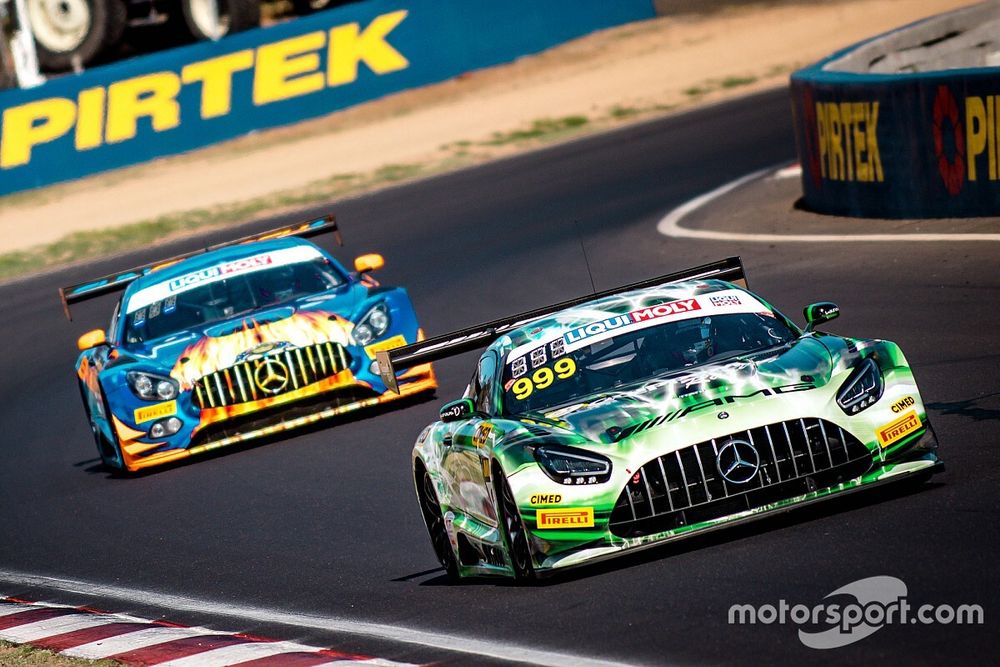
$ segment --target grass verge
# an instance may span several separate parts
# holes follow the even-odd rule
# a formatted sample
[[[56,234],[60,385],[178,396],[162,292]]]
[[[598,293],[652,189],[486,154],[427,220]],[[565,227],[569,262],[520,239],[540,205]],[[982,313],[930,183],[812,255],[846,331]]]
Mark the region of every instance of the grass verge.
[[[243,201],[179,212],[112,228],[72,233],[52,243],[0,254],[0,281],[118,252],[125,252],[210,228],[252,221],[261,218],[368,192],[394,184],[456,170],[520,151],[606,129],[625,123],[671,111],[674,105],[624,106],[619,103],[594,116],[577,115],[537,119],[527,126],[495,133],[484,139],[459,141],[440,147],[439,153],[421,162],[385,165],[371,172],[339,174],[298,187]],[[694,99],[717,90],[748,85],[757,81],[757,77],[745,76],[708,81],[685,92]]]
[[[101,660],[95,661],[64,656],[45,649],[41,649],[28,645],[17,645],[4,641],[0,641],[0,665],[7,667],[34,667],[38,666],[55,667],[119,667],[120,663],[110,660]]]

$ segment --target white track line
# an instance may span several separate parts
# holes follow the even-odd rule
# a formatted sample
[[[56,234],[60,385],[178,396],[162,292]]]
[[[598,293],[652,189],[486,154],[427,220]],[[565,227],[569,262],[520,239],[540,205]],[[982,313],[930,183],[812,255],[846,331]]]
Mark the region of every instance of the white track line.
[[[754,172],[697,197],[676,208],[669,213],[658,223],[657,228],[660,233],[668,237],[723,241],[734,241],[776,243],[803,242],[807,243],[824,242],[936,242],[979,241],[1000,241],[1000,233],[953,233],[846,234],[757,234],[688,229],[680,226],[681,221],[690,213],[734,190],[750,182],[761,178],[774,171],[773,167]]]
[[[478,639],[414,628],[335,617],[327,617],[205,600],[182,596],[68,579],[42,576],[4,570],[0,570],[0,584],[37,587],[62,592],[94,596],[178,611],[239,619],[260,623],[266,623],[327,631],[486,657],[511,662],[520,662],[555,667],[619,667],[629,664],[605,659],[537,649],[515,644]],[[77,647],[63,653],[74,654],[83,647]]]
[[[29,642],[56,635],[99,626],[115,622],[115,619],[86,613],[78,613],[34,622],[16,626],[0,631],[0,638],[15,643]]]

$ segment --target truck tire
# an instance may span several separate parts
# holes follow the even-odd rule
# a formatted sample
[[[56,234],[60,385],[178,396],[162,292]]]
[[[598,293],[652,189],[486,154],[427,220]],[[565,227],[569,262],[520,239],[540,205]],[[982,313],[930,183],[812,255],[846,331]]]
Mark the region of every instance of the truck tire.
[[[125,0],[26,0],[27,7],[34,36],[40,67],[47,71],[58,72],[72,69],[74,59],[78,57],[81,65],[88,65],[97,57],[118,45],[125,30],[127,19]]]
[[[222,38],[226,35],[247,30],[259,26],[261,17],[260,0],[199,0],[180,0],[183,17],[183,28],[190,37],[198,41]],[[218,6],[218,22],[215,26],[212,8],[213,3]]]
[[[343,3],[343,0],[292,0],[294,11],[296,15],[306,15],[332,7]]]

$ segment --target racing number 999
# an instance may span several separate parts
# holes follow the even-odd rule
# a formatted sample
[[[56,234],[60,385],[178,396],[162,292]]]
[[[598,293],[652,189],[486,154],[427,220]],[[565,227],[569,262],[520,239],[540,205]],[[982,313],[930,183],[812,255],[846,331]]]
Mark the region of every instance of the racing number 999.
[[[546,366],[537,369],[529,376],[522,377],[515,381],[511,388],[515,398],[522,401],[526,399],[536,390],[544,390],[548,388],[557,380],[564,380],[574,375],[577,369],[575,362],[572,358],[565,357],[558,360],[550,367]]]

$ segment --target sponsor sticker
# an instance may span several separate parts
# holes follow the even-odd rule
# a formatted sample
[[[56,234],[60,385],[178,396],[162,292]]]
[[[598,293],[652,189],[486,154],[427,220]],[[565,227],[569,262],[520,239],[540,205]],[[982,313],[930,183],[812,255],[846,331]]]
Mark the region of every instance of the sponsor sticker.
[[[138,408],[134,410],[134,420],[136,424],[140,424],[149,421],[176,414],[176,399],[171,401],[160,403],[155,405]]]
[[[560,504],[563,498],[562,494],[535,494],[530,497],[530,504],[534,506],[541,505],[553,505]]]
[[[592,337],[599,336],[618,329],[641,323],[700,310],[701,306],[696,299],[692,298],[669,302],[632,311],[626,314],[591,323],[568,332],[562,336],[567,346],[575,344]]]
[[[404,346],[406,342],[404,335],[397,335],[388,339],[374,343],[365,347],[365,351],[370,359],[375,359],[375,353],[379,351],[389,350]]]
[[[716,307],[733,306],[739,306],[741,303],[739,295],[733,294],[727,295],[710,296],[709,300],[712,305]]]
[[[594,512],[592,506],[582,508],[540,509],[537,513],[537,528],[542,529],[561,529],[588,528],[594,526]]]
[[[906,396],[893,404],[891,407],[892,412],[897,413],[901,413],[907,408],[915,404],[915,399],[911,396]]]
[[[271,254],[260,254],[191,273],[169,281],[169,288],[171,292],[181,291],[190,286],[224,276],[236,274],[269,266],[274,262]]]
[[[478,425],[472,438],[472,442],[475,447],[483,447],[490,439],[493,433],[494,427],[491,423],[484,422]]]
[[[163,313],[170,313],[176,306],[176,296],[186,291],[198,288],[210,283],[224,280],[234,275],[251,273],[277,267],[312,261],[323,256],[319,250],[313,247],[302,245],[277,250],[223,263],[150,285],[129,296],[125,312],[129,314],[158,301],[163,301]]]
[[[885,426],[881,427],[877,430],[877,436],[882,448],[886,447],[899,440],[906,435],[920,428],[922,424],[915,411],[910,411],[898,419]]]

